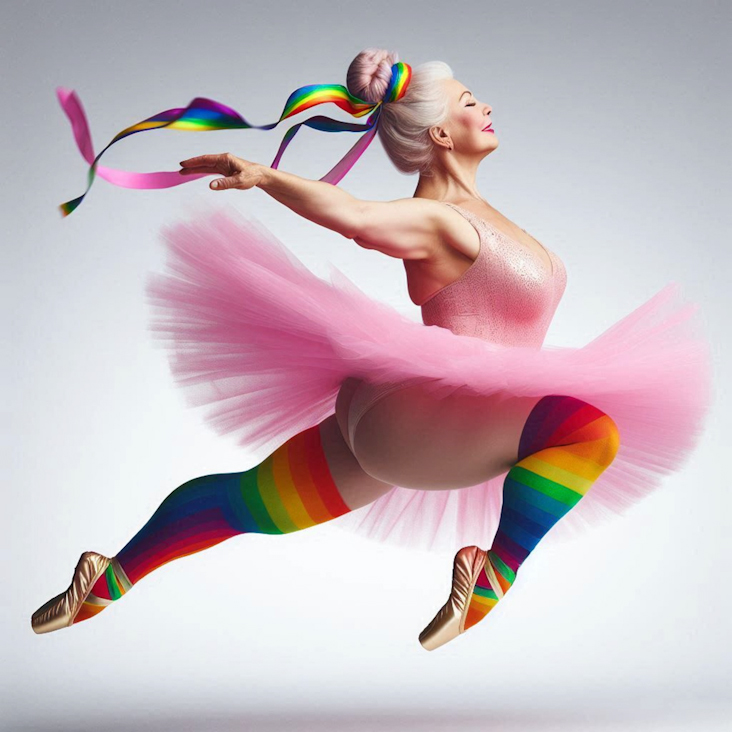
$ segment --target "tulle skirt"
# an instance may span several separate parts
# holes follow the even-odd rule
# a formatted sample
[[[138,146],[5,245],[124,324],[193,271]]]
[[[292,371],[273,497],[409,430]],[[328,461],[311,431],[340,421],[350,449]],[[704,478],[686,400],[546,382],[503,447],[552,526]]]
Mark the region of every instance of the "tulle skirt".
[[[165,228],[168,272],[150,274],[146,290],[151,312],[150,329],[155,342],[165,348],[173,377],[192,407],[206,407],[205,420],[219,435],[231,434],[260,460],[294,435],[333,415],[340,384],[349,376],[380,383],[423,377],[437,400],[457,390],[505,397],[559,394],[581,398],[607,413],[619,427],[621,443],[617,456],[585,496],[553,529],[551,534],[570,534],[621,513],[659,486],[664,475],[681,469],[697,445],[712,398],[711,356],[697,304],[684,301],[678,283],[672,282],[583,347],[508,347],[410,320],[388,305],[369,297],[333,266],[329,282],[317,277],[260,223],[232,210],[220,209]],[[424,490],[397,486],[373,503],[334,520],[331,524],[376,540],[427,549],[453,550],[469,544],[490,547],[500,514],[504,474],[480,484],[452,490]]]

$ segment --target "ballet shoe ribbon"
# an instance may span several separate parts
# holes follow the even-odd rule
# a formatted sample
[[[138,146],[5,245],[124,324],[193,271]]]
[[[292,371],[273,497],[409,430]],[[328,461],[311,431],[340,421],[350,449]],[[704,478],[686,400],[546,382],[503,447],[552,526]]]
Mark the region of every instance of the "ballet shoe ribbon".
[[[504,592],[496,575],[492,564],[489,557],[489,553],[487,553],[484,566],[486,574],[495,593],[499,600],[503,598]]]

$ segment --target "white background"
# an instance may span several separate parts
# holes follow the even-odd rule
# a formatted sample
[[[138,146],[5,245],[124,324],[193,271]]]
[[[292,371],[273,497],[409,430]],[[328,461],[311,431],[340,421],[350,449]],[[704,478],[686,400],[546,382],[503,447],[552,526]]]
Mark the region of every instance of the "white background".
[[[2,229],[6,363],[5,474],[2,491],[1,727],[38,730],[334,730],[715,729],[730,713],[730,516],[732,509],[727,464],[730,431],[730,233],[728,44],[730,11],[722,2],[535,2],[365,3],[129,2],[19,2],[4,11],[2,33]],[[492,109],[500,146],[482,165],[477,179],[484,198],[559,254],[568,269],[568,288],[545,342],[581,346],[675,279],[702,308],[714,348],[717,395],[702,442],[689,463],[628,515],[569,541],[543,540],[508,598],[479,627],[430,654],[416,638],[448,596],[453,557],[368,542],[331,524],[286,536],[245,535],[156,571],[97,619],[41,637],[31,631],[30,613],[68,585],[79,554],[88,549],[114,555],[174,487],[194,476],[250,468],[250,456],[209,430],[176,390],[163,352],[153,347],[143,289],[148,273],[163,268],[159,228],[219,195],[257,217],[315,272],[326,277],[330,261],[364,290],[418,320],[419,310],[408,301],[402,263],[365,250],[294,214],[261,191],[213,193],[203,180],[165,191],[127,191],[98,180],[80,209],[62,220],[55,206],[83,192],[87,172],[53,91],[59,84],[77,90],[86,108],[97,152],[124,126],[205,95],[233,107],[256,125],[276,121],[291,90],[309,83],[344,83],[349,61],[369,45],[395,49],[411,66],[439,58]],[[102,163],[129,170],[175,170],[179,160],[199,153],[228,151],[269,165],[291,120],[272,131],[150,132],[121,141]],[[413,195],[416,178],[397,173],[376,140],[340,186],[361,198],[386,200]],[[326,173],[356,139],[302,128],[285,155],[281,168],[314,179]],[[349,118],[335,107],[315,112]]]

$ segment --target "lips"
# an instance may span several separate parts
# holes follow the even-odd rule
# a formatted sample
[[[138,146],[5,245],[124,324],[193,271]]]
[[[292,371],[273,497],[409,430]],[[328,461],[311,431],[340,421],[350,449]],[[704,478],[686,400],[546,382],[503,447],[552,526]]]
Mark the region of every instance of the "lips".
[[[487,126],[488,127],[483,128],[483,131],[493,131],[492,128],[492,123]]]

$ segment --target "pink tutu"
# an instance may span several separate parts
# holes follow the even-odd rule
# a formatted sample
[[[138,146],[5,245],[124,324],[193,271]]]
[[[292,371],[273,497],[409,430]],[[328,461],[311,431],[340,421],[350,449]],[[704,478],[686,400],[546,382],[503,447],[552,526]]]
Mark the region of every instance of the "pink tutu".
[[[388,305],[370,298],[333,266],[330,283],[316,276],[261,224],[237,213],[220,210],[165,229],[169,274],[152,273],[146,289],[153,311],[150,329],[168,350],[172,374],[192,406],[210,406],[204,418],[220,434],[237,433],[239,443],[263,458],[288,439],[333,414],[340,385],[349,375],[380,383],[425,376],[437,399],[461,387],[476,393],[515,396],[572,395],[606,412],[617,423],[621,437],[620,451],[583,500],[558,523],[552,534],[571,532],[622,512],[657,487],[662,477],[682,467],[698,443],[712,396],[711,354],[696,304],[684,302],[674,281],[583,347],[508,347],[410,320]],[[377,540],[424,548],[454,549],[471,544],[489,547],[499,520],[504,474],[478,485],[454,490],[422,490],[397,486],[370,505],[338,518],[333,524]]]

